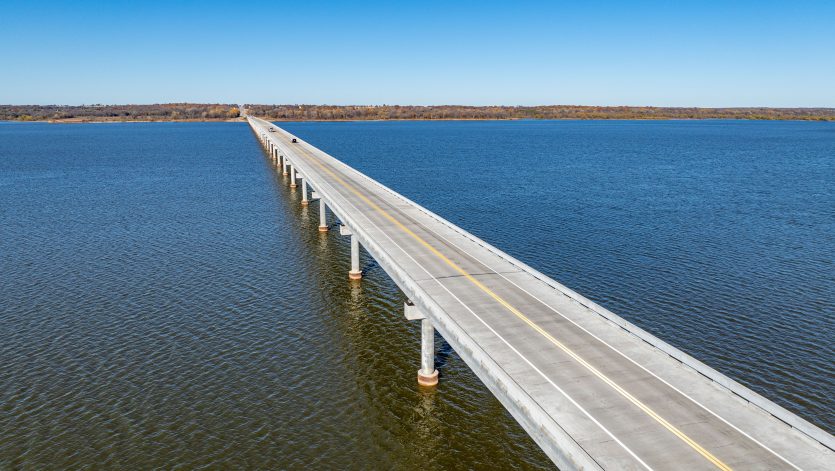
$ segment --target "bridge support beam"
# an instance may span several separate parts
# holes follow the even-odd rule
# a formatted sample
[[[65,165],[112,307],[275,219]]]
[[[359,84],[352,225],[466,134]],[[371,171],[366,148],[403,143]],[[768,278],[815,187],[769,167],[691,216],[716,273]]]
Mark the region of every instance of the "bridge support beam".
[[[349,279],[354,280],[358,280],[362,278],[362,272],[359,265],[359,242],[355,235],[351,235],[351,269],[349,272]]]
[[[327,223],[326,204],[324,200],[320,198],[319,201],[319,221],[318,232],[327,232],[329,229]]]
[[[349,279],[354,280],[358,280],[362,278],[362,272],[359,266],[359,242],[351,229],[346,226],[342,225],[340,227],[340,234],[344,236],[346,235],[351,237],[351,268],[349,272]]]
[[[430,319],[426,318],[421,320],[421,368],[418,372],[418,384],[422,386],[426,386],[430,387],[438,384],[438,372],[435,368],[434,363],[434,332],[435,330]]]
[[[295,188],[297,187],[296,178],[296,173],[294,168],[291,164],[290,167],[290,175],[291,179],[290,186],[291,188]]]
[[[286,156],[284,156],[283,166],[282,173],[283,176],[287,176],[289,172],[288,171],[289,163]]]
[[[308,197],[308,190],[307,179],[303,178],[302,179],[302,198],[301,205],[304,206],[308,206],[309,202]]]
[[[404,306],[404,311],[405,317],[409,320],[421,320],[421,367],[418,371],[417,376],[417,381],[420,386],[433,387],[438,384],[438,372],[435,368],[434,361],[435,352],[434,343],[434,336],[435,330],[431,320],[416,307],[411,301],[407,301]]]

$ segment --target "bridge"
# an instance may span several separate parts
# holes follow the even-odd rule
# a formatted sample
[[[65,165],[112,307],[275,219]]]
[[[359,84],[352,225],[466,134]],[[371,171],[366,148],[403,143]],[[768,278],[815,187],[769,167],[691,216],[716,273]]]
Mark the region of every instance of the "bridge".
[[[351,239],[351,268],[345,278],[360,281],[360,243],[410,299],[404,307],[405,319],[421,322],[422,346],[417,381],[425,387],[435,387],[439,377],[434,365],[434,334],[436,329],[560,469],[722,469],[835,469],[835,437],[820,429],[625,320],[273,124],[248,115],[247,119],[274,166],[301,195],[303,206],[317,201],[320,231],[329,231],[329,218],[338,218],[340,232]]]

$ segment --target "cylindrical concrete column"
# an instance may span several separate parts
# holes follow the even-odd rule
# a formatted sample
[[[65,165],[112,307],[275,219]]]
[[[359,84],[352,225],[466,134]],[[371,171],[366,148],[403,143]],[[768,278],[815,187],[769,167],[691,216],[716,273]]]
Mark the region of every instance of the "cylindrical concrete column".
[[[301,205],[306,207],[309,203],[308,196],[308,189],[307,180],[306,178],[302,178],[302,198]]]
[[[284,156],[283,168],[282,175],[287,176],[289,172],[288,171],[289,163],[286,156]]]
[[[418,372],[418,383],[422,386],[434,386],[438,384],[438,372],[435,368],[434,363],[434,357],[435,353],[434,346],[434,328],[429,318],[423,318],[421,321],[421,368]]]
[[[327,232],[329,229],[327,223],[326,204],[320,195],[319,204],[319,226],[318,228],[319,232]]]
[[[296,178],[296,173],[293,166],[291,164],[290,168],[290,172],[291,180],[290,186],[291,188],[295,188],[297,187]]]
[[[352,234],[350,237],[351,239],[351,269],[349,272],[349,278],[353,280],[358,280],[362,278],[362,273],[359,267],[359,242],[356,236]]]

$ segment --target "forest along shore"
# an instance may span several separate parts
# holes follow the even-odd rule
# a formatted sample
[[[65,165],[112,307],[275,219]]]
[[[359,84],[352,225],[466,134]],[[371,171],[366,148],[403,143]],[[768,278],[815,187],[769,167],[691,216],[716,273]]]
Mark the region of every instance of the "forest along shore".
[[[227,104],[206,104],[174,103],[169,104],[135,105],[81,105],[75,106],[53,105],[0,105],[0,120],[15,121],[45,121],[57,123],[111,122],[144,122],[167,121],[222,121],[239,120],[240,112],[237,105]]]
[[[618,106],[612,107],[560,105],[536,106],[468,106],[452,105],[432,106],[384,105],[362,106],[301,105],[297,104],[273,105],[243,104],[249,114],[273,121],[312,121],[455,120],[584,119],[652,120],[685,119],[803,120],[808,121],[835,121],[835,108],[772,108],[758,107],[736,108],[694,108]],[[0,120],[13,121],[45,121],[57,123],[185,121],[243,121],[238,105],[221,104],[172,103],[144,105],[0,105]]]

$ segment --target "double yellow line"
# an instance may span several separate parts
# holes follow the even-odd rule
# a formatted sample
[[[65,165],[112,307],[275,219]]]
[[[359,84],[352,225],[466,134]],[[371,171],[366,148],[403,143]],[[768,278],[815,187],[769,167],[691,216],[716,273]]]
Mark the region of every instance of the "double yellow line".
[[[611,379],[531,320],[516,308],[509,303],[435,248],[366,196],[322,163],[316,157],[311,154],[311,161],[347,189],[358,197],[385,218],[394,224],[464,277],[560,349],[652,418],[721,470],[728,471],[732,469],[704,448],[649,407],[620,386]]]

